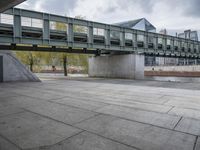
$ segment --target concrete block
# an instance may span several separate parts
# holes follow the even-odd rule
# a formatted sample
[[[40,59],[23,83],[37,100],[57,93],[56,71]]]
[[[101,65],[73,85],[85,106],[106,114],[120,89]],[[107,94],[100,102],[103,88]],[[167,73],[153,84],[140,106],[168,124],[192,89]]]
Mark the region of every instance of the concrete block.
[[[119,55],[101,56],[93,57],[89,58],[89,76],[92,77],[99,77],[118,78],[139,79],[144,79],[144,56],[142,55],[128,54],[126,55]]]
[[[193,150],[193,149],[195,142],[196,137],[191,135],[186,134],[174,131],[156,127],[149,125],[135,122],[129,121],[115,117],[108,116],[102,115],[100,115],[82,122],[76,125],[77,126],[83,129],[112,139],[135,147],[139,149],[146,150]]]
[[[22,113],[16,114],[1,118],[0,121],[0,134],[2,135],[20,147],[20,148],[25,149],[33,148],[42,146],[51,145],[55,144],[80,132],[81,132],[81,130],[55,121],[47,118],[45,118],[35,114],[27,112]]]

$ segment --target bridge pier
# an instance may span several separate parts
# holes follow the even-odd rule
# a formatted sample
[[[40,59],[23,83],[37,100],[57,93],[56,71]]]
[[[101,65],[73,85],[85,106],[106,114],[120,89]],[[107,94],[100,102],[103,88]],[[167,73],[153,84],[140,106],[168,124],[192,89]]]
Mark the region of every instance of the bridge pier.
[[[13,52],[7,51],[0,51],[0,82],[20,81],[29,81],[38,82],[40,81],[38,77],[36,76],[23,65],[12,53]]]
[[[126,54],[122,55],[112,55],[98,56],[90,57],[89,60],[89,76],[92,77],[98,77],[113,78],[117,78],[136,79],[144,79],[144,55],[130,54]]]

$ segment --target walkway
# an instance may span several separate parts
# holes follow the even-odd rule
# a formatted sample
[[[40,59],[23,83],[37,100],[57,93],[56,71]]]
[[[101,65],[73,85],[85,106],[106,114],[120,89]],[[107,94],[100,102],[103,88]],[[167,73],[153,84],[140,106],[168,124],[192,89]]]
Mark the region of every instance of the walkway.
[[[200,121],[200,88],[199,83],[179,83],[152,81],[137,81],[127,80],[105,79],[77,78],[63,79],[45,80],[41,83],[6,83],[0,84],[0,150],[95,150],[200,150]]]

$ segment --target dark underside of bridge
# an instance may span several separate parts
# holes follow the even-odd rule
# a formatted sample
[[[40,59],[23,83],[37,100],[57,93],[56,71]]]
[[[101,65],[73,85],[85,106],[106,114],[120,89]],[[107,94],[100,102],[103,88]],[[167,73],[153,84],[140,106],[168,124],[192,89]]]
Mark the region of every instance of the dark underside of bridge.
[[[0,43],[0,51],[3,50],[21,51],[25,51],[42,52],[61,52],[66,53],[83,54],[92,54],[97,56],[107,54],[113,54],[117,55],[126,54],[133,54],[138,52],[131,51],[133,52],[115,51],[109,51],[101,49],[102,50],[96,49],[92,49],[94,50],[83,48],[77,48],[77,49],[69,47],[64,48],[62,47],[51,46],[42,47],[44,46],[30,45],[29,46],[23,45],[18,45],[14,44],[8,45],[1,45]],[[158,53],[157,54],[153,53],[148,53],[142,52],[144,53],[139,53],[146,56],[169,57],[173,58],[186,58],[195,59],[199,59],[199,57],[187,56],[182,56],[172,55],[162,54],[162,55]]]
[[[0,0],[0,12],[4,12],[6,10],[19,4],[25,1],[26,0]]]

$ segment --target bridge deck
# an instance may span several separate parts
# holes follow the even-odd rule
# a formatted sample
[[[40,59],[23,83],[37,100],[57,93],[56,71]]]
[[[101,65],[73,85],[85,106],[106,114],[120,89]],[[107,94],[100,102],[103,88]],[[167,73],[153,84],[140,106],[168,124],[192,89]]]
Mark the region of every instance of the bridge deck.
[[[79,49],[108,52],[112,51],[119,52],[142,53],[149,55],[171,56],[178,57],[180,56],[185,57],[191,57],[196,58],[200,56],[200,42],[166,35],[125,28],[113,25],[106,24],[83,20],[50,14],[45,13],[26,10],[18,9],[11,9],[5,12],[7,14],[1,14],[0,21],[0,43],[8,45],[12,44],[15,47],[9,47],[17,49],[15,46],[17,44],[21,46],[28,45],[34,45],[36,51],[36,47],[47,46],[54,47],[48,50],[51,51],[56,51],[56,48],[73,49]],[[0,49],[4,49],[1,46]],[[41,50],[38,47],[37,50]]]

